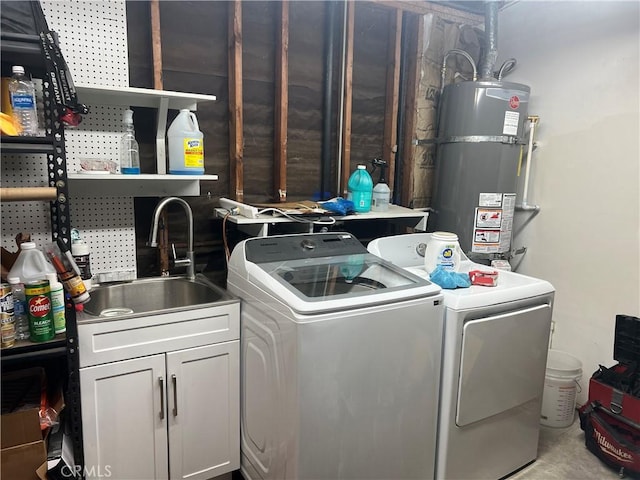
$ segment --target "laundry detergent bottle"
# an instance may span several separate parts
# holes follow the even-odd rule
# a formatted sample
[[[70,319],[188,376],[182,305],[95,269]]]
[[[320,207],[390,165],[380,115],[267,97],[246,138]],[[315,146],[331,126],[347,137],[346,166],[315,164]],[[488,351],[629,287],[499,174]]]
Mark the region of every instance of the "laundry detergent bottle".
[[[373,188],[373,181],[367,170],[365,165],[358,165],[356,170],[353,172],[348,181],[348,199],[354,202],[354,210],[358,213],[366,213],[370,211],[371,207]]]
[[[168,130],[169,170],[169,174],[188,175],[200,175],[204,174],[204,155],[203,134],[199,129],[198,123],[195,114],[187,109],[182,109],[172,123]]]

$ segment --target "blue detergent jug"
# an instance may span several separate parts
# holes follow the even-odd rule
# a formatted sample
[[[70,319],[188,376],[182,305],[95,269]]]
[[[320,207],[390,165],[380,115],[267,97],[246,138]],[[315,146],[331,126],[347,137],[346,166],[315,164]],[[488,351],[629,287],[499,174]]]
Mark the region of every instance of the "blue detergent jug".
[[[365,213],[370,211],[371,207],[373,188],[373,181],[367,170],[365,165],[358,165],[356,170],[353,172],[348,181],[348,194],[347,199],[352,201],[354,204],[354,208],[357,213]]]

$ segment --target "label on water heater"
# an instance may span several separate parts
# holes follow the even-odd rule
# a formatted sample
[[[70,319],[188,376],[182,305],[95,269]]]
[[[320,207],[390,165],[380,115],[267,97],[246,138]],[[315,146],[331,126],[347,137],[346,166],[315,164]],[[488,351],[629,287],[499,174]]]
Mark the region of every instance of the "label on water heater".
[[[518,131],[518,126],[520,113],[512,111],[505,111],[504,121],[503,128],[503,135],[517,135]]]
[[[474,227],[472,247],[472,252],[477,253],[499,253],[508,251],[510,247],[513,225],[513,220],[515,208],[516,194],[490,193],[481,193],[479,196],[478,206],[475,210],[474,221]]]

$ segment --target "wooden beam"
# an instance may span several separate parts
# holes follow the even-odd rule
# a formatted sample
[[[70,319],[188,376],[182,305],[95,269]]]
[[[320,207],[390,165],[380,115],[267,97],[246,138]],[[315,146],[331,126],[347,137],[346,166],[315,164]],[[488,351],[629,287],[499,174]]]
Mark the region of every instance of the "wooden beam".
[[[229,128],[230,146],[229,150],[230,160],[230,195],[236,200],[242,202],[244,198],[243,185],[243,114],[242,73],[242,11],[241,0],[233,0],[229,5],[228,71],[229,91]]]
[[[394,9],[419,14],[435,13],[439,16],[447,19],[460,21],[473,24],[481,24],[484,20],[484,16],[434,3],[420,0],[369,0],[370,2]]]
[[[162,63],[161,34],[160,17],[160,9],[159,4],[160,0],[151,0],[150,5],[151,28],[152,44],[153,72],[154,89],[163,90]]]
[[[401,41],[403,12],[400,10],[390,11],[390,26],[387,71],[386,92],[385,118],[383,138],[383,158],[387,163],[388,167],[387,174],[387,182],[392,192],[394,187],[393,181],[395,172],[395,154],[397,147],[398,110],[399,94],[399,86],[401,55]]]
[[[42,201],[46,200],[55,201],[57,198],[57,189],[54,187],[0,187],[0,201],[4,202],[19,201]]]
[[[288,90],[288,53],[289,31],[289,5],[288,0],[282,0],[281,5],[276,45],[275,98],[275,124],[274,155],[274,190],[276,202],[287,202],[287,150]]]
[[[347,9],[346,40],[346,55],[344,69],[345,69],[344,82],[343,123],[342,132],[342,150],[341,155],[342,161],[341,184],[340,189],[342,196],[346,198],[348,180],[351,173],[350,157],[351,149],[351,133],[353,88],[353,60],[354,40],[355,18],[355,2],[352,0],[348,0]]]
[[[410,206],[413,198],[414,186],[415,148],[412,140],[416,137],[415,133],[417,118],[417,93],[421,70],[423,41],[424,35],[424,17],[420,15],[411,19],[412,28],[409,37],[413,39],[414,43],[410,46],[410,59],[407,72],[407,85],[406,89],[407,93],[405,107],[405,121],[404,138],[399,140],[403,142],[402,174],[402,184],[401,203],[405,206]],[[415,35],[411,34],[415,31]]]
[[[154,89],[163,90],[162,60],[161,37],[160,6],[159,4],[160,0],[151,0],[150,5],[151,35],[153,68],[153,81]],[[161,219],[160,223],[161,227],[159,234],[157,253],[160,271],[161,276],[169,276],[169,244],[168,215],[166,209],[161,214]],[[158,123],[166,125],[166,118],[158,118]]]

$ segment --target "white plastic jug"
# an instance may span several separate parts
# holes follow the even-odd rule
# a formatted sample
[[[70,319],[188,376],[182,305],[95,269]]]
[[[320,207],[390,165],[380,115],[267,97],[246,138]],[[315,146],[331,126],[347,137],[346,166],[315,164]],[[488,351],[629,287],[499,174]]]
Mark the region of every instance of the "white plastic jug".
[[[425,270],[430,274],[434,271],[437,266],[441,266],[446,270],[457,272],[459,267],[461,258],[460,253],[460,248],[457,235],[449,232],[433,232],[431,238],[427,244],[424,259]]]
[[[199,175],[204,174],[204,155],[203,134],[199,129],[198,123],[195,114],[187,109],[182,109],[172,123],[168,130],[169,169],[169,173],[181,175]]]
[[[45,279],[47,273],[56,273],[55,268],[47,260],[43,252],[36,248],[35,242],[25,242],[20,245],[20,252],[9,273],[6,278],[18,278],[20,283],[24,284],[35,281]]]

